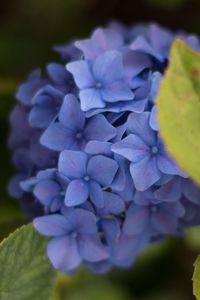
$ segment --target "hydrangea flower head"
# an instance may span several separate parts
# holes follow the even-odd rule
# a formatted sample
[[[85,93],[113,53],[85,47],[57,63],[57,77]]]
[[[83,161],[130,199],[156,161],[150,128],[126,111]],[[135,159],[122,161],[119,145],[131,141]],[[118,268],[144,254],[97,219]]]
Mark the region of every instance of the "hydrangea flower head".
[[[72,275],[82,263],[93,272],[100,273],[108,272],[113,266],[122,267],[129,267],[145,247],[170,235],[178,236],[183,235],[186,228],[200,223],[200,188],[179,167],[167,151],[159,133],[156,99],[168,60],[169,50],[174,39],[181,38],[193,48],[200,51],[200,46],[198,37],[181,33],[174,33],[156,24],[140,25],[127,27],[117,23],[111,23],[105,28],[98,28],[86,39],[74,41],[68,44],[56,46],[53,49],[61,55],[61,62],[51,62],[46,68],[43,77],[40,70],[33,71],[18,89],[16,96],[18,102],[10,116],[11,133],[9,139],[9,145],[17,173],[11,180],[9,186],[10,194],[17,199],[33,223],[37,231],[50,238],[47,247],[47,254],[54,268]]]

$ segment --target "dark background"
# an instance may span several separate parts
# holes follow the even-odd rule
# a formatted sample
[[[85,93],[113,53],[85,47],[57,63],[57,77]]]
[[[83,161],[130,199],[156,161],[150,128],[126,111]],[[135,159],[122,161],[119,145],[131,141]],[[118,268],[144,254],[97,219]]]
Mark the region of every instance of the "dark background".
[[[15,104],[14,95],[18,83],[23,80],[34,67],[44,67],[47,62],[59,60],[59,56],[51,51],[52,45],[65,43],[74,38],[86,37],[97,26],[102,26],[111,20],[118,20],[127,24],[154,21],[175,30],[180,29],[200,34],[200,1],[196,0],[120,0],[8,0],[0,3],[0,10],[0,147],[0,238],[2,238],[25,220],[20,212],[16,202],[8,197],[6,189],[8,180],[13,172],[9,155],[6,145],[6,141],[8,133],[8,117],[10,109]],[[83,270],[71,279],[61,277],[58,289],[58,300],[88,300],[92,299],[117,300],[192,300],[192,284],[191,280],[196,253],[200,250],[200,243],[195,232],[194,236],[190,234],[185,240],[178,240],[170,239],[161,244],[150,249],[138,259],[135,265],[130,270],[116,270],[105,276],[94,276]]]

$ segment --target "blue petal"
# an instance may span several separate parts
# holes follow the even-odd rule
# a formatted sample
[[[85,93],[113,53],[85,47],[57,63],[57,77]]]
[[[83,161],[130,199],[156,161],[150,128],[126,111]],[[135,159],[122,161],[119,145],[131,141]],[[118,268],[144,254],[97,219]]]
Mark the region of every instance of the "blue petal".
[[[112,153],[110,149],[111,145],[111,143],[109,142],[93,141],[89,141],[91,142],[88,142],[84,150],[86,152],[90,154],[96,155],[94,154],[99,154],[107,156],[112,156]]]
[[[108,192],[104,191],[103,194],[104,200],[104,204],[105,202],[103,209],[101,210],[101,214],[107,216],[105,215],[114,214],[116,215],[121,213],[124,211],[125,207],[124,203],[122,199],[119,195],[115,194],[116,193]]]
[[[182,184],[184,194],[188,200],[195,204],[199,205],[200,203],[200,186],[199,186],[194,182],[191,180],[184,180],[183,185]]]
[[[149,123],[152,129],[156,131],[160,130],[159,129],[159,126],[157,120],[157,108],[155,105],[152,109],[150,116]]]
[[[116,134],[116,130],[106,119],[103,115],[99,114],[100,115],[97,115],[88,120],[87,124],[84,131],[84,135],[86,139],[86,140],[91,141],[89,140],[102,141],[107,141],[114,137]]]
[[[81,178],[86,174],[86,167],[88,158],[86,154],[82,152],[78,151],[75,151],[65,150],[61,152],[59,159],[58,168],[59,172],[63,173],[67,177],[72,179]]]
[[[59,113],[59,119],[61,123],[65,125],[65,127],[72,130],[72,131],[83,130],[85,123],[85,117],[80,107],[80,104],[77,99],[73,94],[69,94],[65,96],[64,101]]]
[[[161,154],[157,156],[157,161],[159,170],[164,173],[167,174],[174,175],[178,175],[182,177],[187,178],[188,177],[185,172],[184,172],[180,169],[172,158],[165,152],[166,153],[161,153]]]
[[[154,192],[157,201],[175,202],[175,201],[179,200],[182,194],[182,188],[180,178],[176,178],[176,177],[174,178],[162,186]]]
[[[80,40],[75,43],[75,45],[78,49],[82,50],[86,59],[94,59],[99,55],[105,51],[115,49],[122,46],[123,42],[123,40],[121,36],[118,32],[115,31],[110,29],[107,29],[97,28],[92,35],[93,36],[89,39]]]
[[[51,108],[42,107],[38,106],[36,106],[32,108],[29,115],[29,120],[30,126],[40,128],[46,128],[52,121],[55,117],[56,116],[56,112]]]
[[[131,134],[130,135],[121,141],[116,143],[113,145],[112,145],[111,149],[113,152],[118,154],[124,157],[133,162],[137,162],[143,159],[147,156],[149,155],[149,148],[138,136]]]
[[[65,85],[67,84],[67,80],[69,76],[68,74],[69,74],[66,69],[62,64],[55,63],[51,63],[47,65],[47,70],[49,75],[54,82],[59,85]]]
[[[70,237],[64,236],[66,237],[60,237],[52,240],[48,243],[47,248],[47,254],[55,269],[57,269],[65,273],[70,273],[74,271],[78,268],[81,263],[82,260],[79,253],[76,240],[71,237]]]
[[[149,225],[150,217],[149,213],[149,209],[145,207],[134,205],[132,205],[128,210],[126,218],[124,222],[123,228],[123,232],[127,235],[136,235],[141,234],[145,232]]]
[[[141,251],[148,242],[149,241],[148,237],[144,236],[126,236],[125,234],[121,234],[121,235],[113,250],[111,254],[111,260],[114,265],[122,267],[127,267],[131,265],[136,257],[136,256],[140,250]]]
[[[156,161],[156,157],[147,156],[147,157],[140,161],[136,163],[131,163],[130,168],[130,172],[134,182],[135,186],[138,191],[143,191],[147,189],[159,180],[161,176],[161,174],[157,167]]]
[[[94,235],[81,235],[78,240],[78,242],[80,254],[83,260],[85,260],[89,262],[98,262],[106,259],[110,256],[109,255],[106,249],[101,242],[98,236]]]
[[[105,157],[101,155],[97,155],[97,156],[92,157],[89,161],[87,169],[87,172],[89,176],[100,184],[105,187],[109,186],[112,182],[116,173],[118,168],[118,164],[112,159]]]
[[[96,216],[91,212],[84,209],[83,209],[78,208],[74,210],[74,219],[75,227],[77,228],[78,232],[86,234],[94,234],[97,232],[97,228],[96,224],[97,220]]]
[[[34,219],[33,224],[37,231],[46,236],[59,236],[67,234],[71,230],[71,226],[67,219],[62,216],[58,214],[51,214],[53,215],[38,217]]]
[[[54,198],[55,197],[59,195],[61,191],[61,187],[55,181],[51,180],[44,180],[36,184],[36,185],[33,191],[33,193],[39,201],[45,205],[48,205]]]
[[[65,204],[70,207],[79,205],[83,203],[87,200],[88,196],[88,184],[82,180],[78,179],[71,181],[68,186],[65,196]]]
[[[122,56],[120,52],[114,50],[112,51],[108,51],[105,53],[99,56],[98,57],[95,61],[93,65],[93,73],[97,81],[99,80],[101,83],[108,84],[118,80],[122,78],[123,74],[123,65]]]
[[[93,76],[91,72],[90,66],[88,62],[83,60],[79,60],[81,61],[77,61],[69,63],[66,66],[67,70],[72,74],[77,85],[80,89],[85,89],[94,86],[95,82]]]
[[[125,83],[118,81],[115,82],[110,84],[102,88],[101,92],[102,98],[108,102],[125,101],[134,99],[134,95],[133,93]]]
[[[107,241],[108,245],[111,245],[115,243],[119,237],[120,235],[121,230],[120,229],[120,224],[118,220],[116,219],[102,219],[101,222],[101,227],[104,233],[106,241]]]
[[[100,208],[104,206],[104,202],[103,193],[101,188],[99,184],[92,180],[89,183],[89,196],[91,201],[95,206]]]
[[[60,123],[58,122],[57,122],[52,124],[45,130],[40,139],[41,144],[46,147],[53,150],[57,151],[61,151],[65,149],[74,150],[78,150],[78,145],[75,137],[75,133],[70,129],[67,128]]]
[[[178,225],[178,219],[169,212],[166,212],[163,210],[156,213],[152,214],[151,221],[155,229],[164,234],[176,234]]]
[[[100,94],[100,91],[97,89],[93,88],[89,88],[84,90],[83,90],[79,93],[81,104],[81,108],[83,111],[87,111],[94,108],[104,108],[105,106],[105,104]]]
[[[131,113],[128,118],[128,129],[130,129],[131,133],[135,134],[136,135],[142,139],[145,143],[145,144],[150,145],[152,146],[156,144],[156,135],[154,131],[150,128],[149,123],[149,116],[150,116],[149,112],[144,112],[142,113]]]
[[[140,36],[137,38],[131,43],[130,48],[132,50],[145,53],[153,56],[159,60],[159,61],[163,62],[165,58],[159,52],[154,49],[153,48],[142,36]]]

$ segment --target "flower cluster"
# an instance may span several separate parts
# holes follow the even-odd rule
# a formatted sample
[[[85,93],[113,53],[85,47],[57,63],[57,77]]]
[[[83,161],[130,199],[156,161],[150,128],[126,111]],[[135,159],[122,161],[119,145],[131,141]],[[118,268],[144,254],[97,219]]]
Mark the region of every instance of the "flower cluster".
[[[54,49],[61,54],[62,63],[51,63],[47,65],[46,72],[43,77],[40,70],[35,70],[19,88],[16,95],[18,103],[10,115],[11,132],[9,140],[9,146],[13,154],[13,160],[18,172],[11,180],[9,187],[10,193],[18,199],[31,218],[37,231],[51,238],[47,247],[47,255],[55,268],[71,275],[83,263],[94,272],[103,273],[109,270],[112,266],[127,267],[131,265],[138,254],[150,243],[159,241],[168,235],[182,235],[185,228],[199,223],[200,207],[200,190],[177,165],[167,151],[159,134],[159,128],[156,118],[156,98],[168,61],[168,53],[174,39],[178,37],[200,52],[200,44],[197,37],[183,33],[173,33],[154,24],[134,26],[129,28],[117,23],[112,23],[106,28],[96,29],[88,39],[80,40],[64,46],[58,46]]]

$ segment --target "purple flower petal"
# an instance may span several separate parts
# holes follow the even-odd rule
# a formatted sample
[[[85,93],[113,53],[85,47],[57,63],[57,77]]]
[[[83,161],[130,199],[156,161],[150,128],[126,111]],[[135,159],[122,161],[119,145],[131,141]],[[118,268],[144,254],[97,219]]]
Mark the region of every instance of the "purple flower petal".
[[[111,145],[111,143],[109,142],[93,141],[89,141],[91,142],[88,142],[84,150],[86,152],[90,154],[97,155],[95,154],[99,154],[107,156],[112,156],[112,153],[110,149]]]
[[[122,199],[119,195],[115,194],[116,193],[108,192],[104,191],[103,193],[104,201],[104,206],[101,211],[101,214],[106,215],[113,214],[117,214],[115,215],[122,213],[124,211],[125,207],[124,203]]]
[[[94,235],[81,235],[78,240],[78,244],[81,257],[85,260],[89,262],[98,262],[106,259],[109,257],[108,253],[106,249],[101,242],[98,236]]]
[[[82,50],[86,59],[94,59],[103,52],[121,47],[123,43],[123,39],[119,33],[115,31],[110,29],[107,29],[97,28],[92,35],[93,36],[89,39],[80,40],[75,43],[75,45],[78,49]]]
[[[90,119],[89,120],[85,128],[84,133],[86,140],[91,141],[89,140],[102,141],[107,141],[114,137],[116,134],[116,130],[106,119],[103,115],[100,114],[95,116]]]
[[[77,61],[69,63],[66,66],[67,70],[72,74],[77,85],[80,89],[85,89],[94,86],[95,82],[91,72],[91,70],[88,62],[83,60],[79,60],[81,61]]]
[[[101,155],[97,155],[97,156],[92,157],[89,161],[88,165],[87,170],[89,176],[100,184],[105,187],[110,185],[112,182],[116,173],[118,168],[118,164],[112,159],[105,157]]]
[[[118,80],[122,78],[123,72],[123,65],[122,56],[120,52],[114,50],[112,51],[108,51],[105,53],[99,56],[98,57],[95,61],[93,65],[93,73],[97,81],[99,80],[101,82],[105,84],[113,83],[113,82]]]
[[[85,122],[85,117],[80,107],[80,104],[77,99],[73,94],[69,94],[65,96],[64,101],[59,113],[59,119],[62,124],[65,125],[66,128],[71,129],[74,133],[74,131],[81,130],[84,128]]]
[[[182,188],[180,179],[175,177],[175,178],[166,183],[154,192],[155,198],[156,196],[156,201],[160,202],[163,201],[170,202],[174,202],[180,199],[182,192]]]
[[[143,159],[147,156],[149,155],[149,148],[138,136],[131,134],[129,136],[124,139],[119,142],[118,142],[113,145],[112,145],[111,149],[113,152],[118,154],[124,157],[133,162],[137,162]]]
[[[58,214],[51,214],[53,215],[38,217],[34,219],[33,224],[37,231],[46,236],[58,236],[65,235],[71,230],[71,226],[69,222],[62,216]]]
[[[52,124],[45,130],[40,139],[41,144],[46,147],[53,150],[57,151],[61,151],[66,149],[73,150],[78,150],[78,145],[75,138],[75,134],[72,130],[65,127],[65,126],[58,122]]]
[[[71,179],[82,178],[86,173],[86,167],[88,158],[86,154],[82,152],[78,151],[77,151],[63,150],[60,155],[59,160],[58,166],[59,172],[63,173],[64,175]]]
[[[118,81],[116,81],[102,88],[101,92],[102,98],[108,102],[125,101],[134,99],[134,95],[133,93],[125,83]]]
[[[93,88],[89,88],[84,90],[83,90],[79,93],[81,104],[81,108],[83,111],[87,111],[94,108],[104,108],[105,106],[105,104],[101,97],[100,92],[98,89]]]
[[[142,113],[131,113],[129,117],[128,118],[128,127],[132,133],[136,135],[142,139],[147,145],[151,145],[152,146],[156,144],[156,136],[153,130],[150,128],[149,123],[149,112],[144,112]]]
[[[175,162],[167,153],[162,153],[164,154],[158,155],[157,161],[159,170],[164,173],[167,174],[174,175],[178,175],[182,177],[187,178],[187,175],[179,168]]]
[[[138,191],[143,191],[147,189],[156,182],[160,179],[161,175],[157,167],[156,161],[156,157],[147,156],[147,157],[140,161],[136,163],[131,163],[130,168],[130,172],[134,182],[135,186]]]
[[[124,222],[123,228],[123,232],[127,235],[135,235],[142,234],[146,229],[149,225],[149,217],[150,217],[149,213],[149,209],[145,207],[140,206],[132,205],[128,210],[126,218]]]
[[[79,253],[76,240],[74,238],[65,236],[66,237],[60,237],[52,240],[48,243],[47,248],[47,254],[54,267],[54,268],[66,273],[70,273],[74,271],[77,267],[78,268],[81,263],[82,260]]]
[[[100,208],[104,206],[104,202],[103,193],[101,188],[99,184],[92,180],[89,183],[89,196],[91,201],[95,206]]]
[[[88,184],[82,180],[77,179],[72,181],[71,181],[68,186],[65,197],[65,204],[70,207],[79,205],[83,203],[87,200],[88,196]]]
[[[55,116],[55,112],[53,109],[49,108],[49,109],[44,107],[36,106],[32,108],[29,115],[29,120],[30,126],[40,128],[45,128],[51,123]]]
[[[178,225],[178,221],[176,217],[164,211],[160,211],[156,213],[153,213],[151,219],[152,224],[155,228],[155,229],[164,234],[175,234],[177,230]]]
[[[55,181],[51,180],[44,180],[35,185],[33,192],[36,197],[42,204],[47,205],[52,201],[54,197],[58,196],[60,194],[61,190],[60,186]]]
[[[79,232],[83,234],[95,234],[97,231],[97,227],[96,225],[97,219],[95,215],[93,213],[83,209],[78,208],[74,210],[74,220],[76,225],[75,225],[78,231]]]

